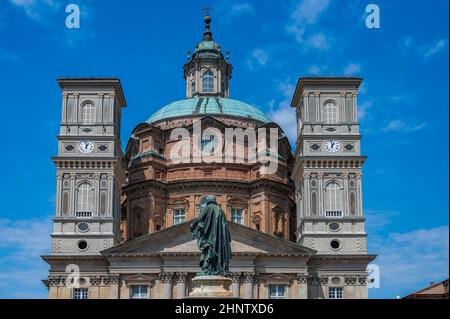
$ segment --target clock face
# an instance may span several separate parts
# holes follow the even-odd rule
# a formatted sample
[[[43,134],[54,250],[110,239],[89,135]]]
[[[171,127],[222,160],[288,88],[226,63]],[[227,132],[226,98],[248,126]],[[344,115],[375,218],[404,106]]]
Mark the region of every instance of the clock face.
[[[341,147],[340,143],[338,141],[334,140],[327,140],[325,143],[325,147],[327,151],[331,153],[335,153],[339,151]]]
[[[92,152],[94,148],[94,143],[89,141],[81,141],[78,148],[81,153],[87,154]]]

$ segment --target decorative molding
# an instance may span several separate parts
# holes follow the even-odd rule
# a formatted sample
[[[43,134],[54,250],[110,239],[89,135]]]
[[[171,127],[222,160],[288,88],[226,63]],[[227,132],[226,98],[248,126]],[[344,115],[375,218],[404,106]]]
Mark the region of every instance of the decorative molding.
[[[187,273],[185,272],[178,272],[177,274],[176,272],[177,279],[176,277],[176,282],[179,283],[185,283],[187,278]]]
[[[172,283],[173,279],[173,275],[175,274],[171,273],[164,272],[160,274],[160,281],[164,283]]]

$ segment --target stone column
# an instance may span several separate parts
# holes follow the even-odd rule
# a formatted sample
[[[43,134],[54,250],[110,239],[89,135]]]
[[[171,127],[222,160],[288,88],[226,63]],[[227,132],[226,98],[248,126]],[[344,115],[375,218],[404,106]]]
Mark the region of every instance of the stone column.
[[[320,120],[320,101],[320,91],[316,91],[315,94],[315,109],[314,116],[315,114],[314,122],[319,122]]]
[[[349,200],[348,181],[348,173],[344,173],[343,176],[343,216],[349,216],[350,214]]]
[[[181,273],[177,273],[177,297],[180,299],[185,297],[186,295],[186,283],[187,273],[183,273],[185,272]]]
[[[76,208],[77,203],[76,202],[76,198],[77,192],[75,188],[76,188],[76,173],[70,173],[70,196],[68,216],[75,216],[76,214],[77,206]]]
[[[79,110],[80,105],[79,104],[79,93],[74,93],[74,98],[75,96],[74,103],[74,122],[79,123],[81,122],[81,110]],[[78,134],[79,134],[78,130],[77,133]]]
[[[346,119],[346,92],[342,92],[340,93],[341,99],[341,107],[339,108],[340,112],[339,113],[340,117],[339,121],[340,123],[344,123]]]
[[[253,299],[253,285],[255,277],[255,273],[244,273],[243,276],[243,280],[245,291],[245,298],[248,299]]]
[[[358,121],[357,108],[357,92],[355,91],[353,92],[352,93],[352,121],[356,122]]]
[[[173,273],[161,273],[160,278],[160,279],[163,284],[163,288],[162,299],[172,299],[172,287]]]
[[[303,176],[304,182],[305,182],[304,186],[305,192],[305,210],[304,215],[307,216],[311,216],[310,201],[311,196],[310,187],[310,175],[307,173],[306,172]]]
[[[62,178],[62,174],[61,172],[57,172],[57,184],[56,203],[56,214],[57,216],[61,216],[63,215],[62,208],[61,196],[63,192]]]
[[[232,292],[234,297],[240,297],[240,283],[241,273],[233,273],[231,277],[232,281]]]
[[[309,117],[309,104],[308,106],[309,98],[309,92],[305,91],[304,93],[303,91],[303,104],[304,108],[303,117],[305,122],[308,122],[310,120]]]
[[[67,123],[67,100],[68,96],[67,93],[63,93],[62,96],[62,118],[61,122],[63,123]]]

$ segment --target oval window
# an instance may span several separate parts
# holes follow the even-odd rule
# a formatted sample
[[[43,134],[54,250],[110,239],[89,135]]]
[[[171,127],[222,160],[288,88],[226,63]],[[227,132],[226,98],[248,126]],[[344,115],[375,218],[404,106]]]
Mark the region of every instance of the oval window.
[[[86,223],[79,223],[77,226],[78,230],[81,232],[87,232],[89,229],[89,225]]]
[[[328,225],[329,230],[335,232],[339,230],[340,228],[340,227],[339,223],[338,223],[333,222]]]
[[[337,240],[332,240],[330,243],[330,245],[331,249],[336,250],[340,249],[341,245],[339,241]]]
[[[78,244],[78,248],[83,251],[87,249],[88,247],[88,245],[86,241],[82,240],[83,241],[79,241]]]

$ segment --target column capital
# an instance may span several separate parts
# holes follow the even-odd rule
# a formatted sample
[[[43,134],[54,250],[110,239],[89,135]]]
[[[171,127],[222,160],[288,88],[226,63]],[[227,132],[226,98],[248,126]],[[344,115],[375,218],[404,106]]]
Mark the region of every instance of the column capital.
[[[252,283],[256,281],[257,274],[253,272],[245,272],[247,273],[243,273],[243,282],[246,283]]]
[[[171,273],[164,272],[160,274],[160,280],[164,283],[172,283],[173,277],[173,275],[175,274]]]
[[[177,272],[176,275],[177,276],[176,281],[178,283],[185,283],[187,278],[187,273],[185,272]]]
[[[233,283],[239,283],[241,279],[241,273],[231,273],[230,279],[231,278]]]
[[[305,273],[298,273],[297,276],[296,276],[299,283],[307,283],[308,281],[308,275]]]

